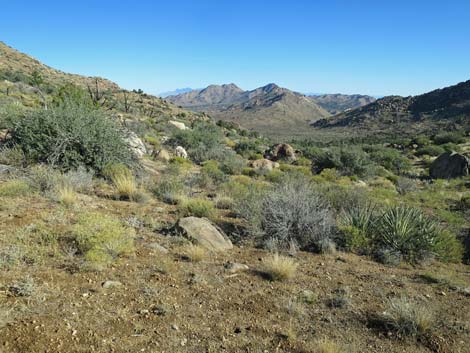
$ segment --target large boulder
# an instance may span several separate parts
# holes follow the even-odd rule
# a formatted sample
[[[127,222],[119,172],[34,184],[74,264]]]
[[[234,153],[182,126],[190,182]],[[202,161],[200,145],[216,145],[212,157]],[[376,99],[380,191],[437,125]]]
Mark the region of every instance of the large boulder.
[[[180,130],[184,130],[188,129],[184,123],[172,120],[171,119],[168,123]]]
[[[125,140],[128,145],[130,148],[138,158],[142,158],[147,152],[147,148],[143,142],[134,132],[128,130],[126,131],[125,132]]]
[[[291,145],[287,144],[277,144],[275,145],[274,145],[266,152],[265,157],[273,161],[284,160],[290,162],[292,162],[296,160],[296,154],[294,149]]]
[[[176,231],[185,237],[212,251],[225,251],[234,248],[231,242],[221,230],[212,224],[207,218],[186,217],[179,220],[176,226]]]
[[[438,157],[430,166],[430,177],[437,179],[447,179],[460,177],[469,175],[470,163],[469,158],[461,154],[454,152],[446,152]]]
[[[260,159],[250,162],[250,166],[255,169],[255,171],[259,174],[264,174],[268,173],[274,169],[279,168],[279,163],[266,159]]]

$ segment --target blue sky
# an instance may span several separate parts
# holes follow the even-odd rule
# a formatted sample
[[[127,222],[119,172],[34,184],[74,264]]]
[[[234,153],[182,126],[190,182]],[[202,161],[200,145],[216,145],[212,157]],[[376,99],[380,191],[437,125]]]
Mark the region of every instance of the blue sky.
[[[217,84],[233,82],[247,90],[272,82],[301,92],[342,93],[359,93],[377,95],[399,94],[404,95],[417,94],[470,79],[470,1],[420,1],[334,1],[295,0],[287,1],[268,0],[132,1],[87,0],[75,1],[1,1],[0,40],[39,59],[50,66],[69,72],[106,77],[129,89],[141,88],[152,94],[181,87],[203,87],[213,83]]]

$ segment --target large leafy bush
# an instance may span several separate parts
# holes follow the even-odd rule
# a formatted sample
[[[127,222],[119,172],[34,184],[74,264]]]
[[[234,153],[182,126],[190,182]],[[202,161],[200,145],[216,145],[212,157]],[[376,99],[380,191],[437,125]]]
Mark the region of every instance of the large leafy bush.
[[[12,143],[19,145],[28,160],[31,161],[51,164],[63,170],[75,169],[81,166],[101,172],[106,165],[112,162],[123,163],[129,165],[135,163],[135,158],[124,139],[123,135],[116,124],[101,111],[84,104],[68,102],[48,110],[36,110],[27,114],[13,123]]]

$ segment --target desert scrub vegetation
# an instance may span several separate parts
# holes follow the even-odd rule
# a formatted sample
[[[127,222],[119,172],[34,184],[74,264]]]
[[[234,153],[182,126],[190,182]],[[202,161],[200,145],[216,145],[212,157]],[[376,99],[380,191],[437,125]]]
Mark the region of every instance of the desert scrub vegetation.
[[[350,146],[346,147],[334,147],[324,150],[320,149],[316,150],[314,155],[312,157],[312,170],[316,175],[326,168],[335,169],[342,175],[354,175],[363,176],[370,173],[371,164],[369,156],[361,148],[354,146]]]
[[[126,166],[122,164],[111,164],[106,166],[104,170],[106,177],[110,179],[116,191],[116,195],[118,199],[139,202],[145,202],[147,198],[144,192],[140,190],[135,179],[133,172]]]
[[[418,209],[405,206],[395,206],[386,209],[378,219],[375,226],[374,233],[374,241],[379,249],[389,249],[396,252],[405,258],[408,262],[419,262],[431,256],[435,256],[440,260],[461,262],[463,251],[461,245],[455,236],[442,229],[437,221],[428,216],[422,211]]]
[[[396,265],[402,260],[413,263],[417,263],[434,257],[444,262],[460,262],[463,255],[463,247],[454,234],[443,228],[438,221],[417,208],[399,205],[382,208],[370,203],[364,203],[343,209],[338,218],[338,226],[342,236],[343,246],[347,249],[362,254],[374,254],[379,261],[389,264]]]
[[[301,249],[320,251],[324,241],[329,240],[333,241],[335,230],[335,224],[333,212],[321,193],[314,189],[313,185],[306,179],[299,177],[292,177],[282,183],[277,185],[264,195],[260,202],[260,225],[262,232],[264,241],[271,239],[275,239],[279,244],[287,246],[290,242],[296,242]]]
[[[33,191],[30,185],[27,180],[21,179],[12,179],[4,182],[0,182],[0,197],[14,197],[25,196],[29,194]]]
[[[284,281],[292,278],[295,274],[297,270],[298,266],[294,259],[290,257],[286,257],[278,253],[274,253],[263,259],[263,266],[265,275],[271,280],[276,281]]]
[[[208,255],[207,250],[203,247],[199,245],[195,244],[189,244],[184,247],[183,252],[183,257],[193,262],[200,262],[206,259]]]
[[[134,252],[134,232],[133,228],[124,226],[120,221],[108,215],[97,213],[87,213],[80,216],[74,225],[71,230],[71,236],[77,242],[78,249],[83,256],[90,268],[99,270],[110,264],[118,257],[122,255],[128,255]]]
[[[386,310],[381,314],[377,315],[375,319],[386,329],[393,331],[399,336],[402,337],[408,336],[417,337],[428,334],[436,325],[436,318],[435,314],[428,305],[419,304],[405,297],[390,299]]]
[[[57,201],[62,204],[66,206],[70,206],[76,203],[77,199],[77,195],[73,187],[67,184],[62,184],[57,187],[55,192]]]
[[[209,218],[213,216],[215,212],[214,204],[211,201],[199,198],[184,198],[179,206],[179,210],[183,216],[187,216],[204,217]]]
[[[11,144],[20,147],[28,161],[53,165],[65,171],[83,166],[99,173],[109,162],[118,162],[130,165],[135,163],[135,158],[124,139],[123,135],[116,124],[100,110],[87,104],[67,101],[58,106],[54,106],[47,110],[41,109],[29,111],[22,117],[15,120],[11,125],[12,135]]]

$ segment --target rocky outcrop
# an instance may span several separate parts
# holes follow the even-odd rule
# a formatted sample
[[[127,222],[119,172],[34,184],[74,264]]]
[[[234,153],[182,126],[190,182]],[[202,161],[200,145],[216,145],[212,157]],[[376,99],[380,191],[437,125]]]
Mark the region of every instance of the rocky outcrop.
[[[261,159],[250,162],[250,166],[259,174],[264,174],[269,172],[273,170],[274,169],[279,168],[279,163],[266,159]]]
[[[294,149],[291,145],[287,144],[277,144],[273,146],[266,152],[265,157],[266,158],[273,161],[284,160],[290,162],[292,162],[296,160],[296,154]]]
[[[175,228],[177,233],[187,238],[212,251],[225,251],[234,248],[231,242],[221,230],[212,224],[207,218],[186,217],[179,220]]]
[[[162,149],[158,151],[154,154],[155,159],[163,162],[167,162],[170,161],[171,157],[169,153],[166,149]]]
[[[188,129],[185,124],[181,122],[175,121],[171,120],[173,121],[169,121],[168,123],[180,130],[186,130]]]
[[[447,179],[460,177],[469,175],[470,165],[470,159],[464,155],[454,152],[446,152],[438,157],[435,161],[431,164],[429,173],[432,178],[437,179]]]
[[[125,132],[125,140],[127,144],[128,144],[130,148],[138,158],[142,158],[147,152],[146,146],[145,145],[141,139],[133,132],[129,130]]]

